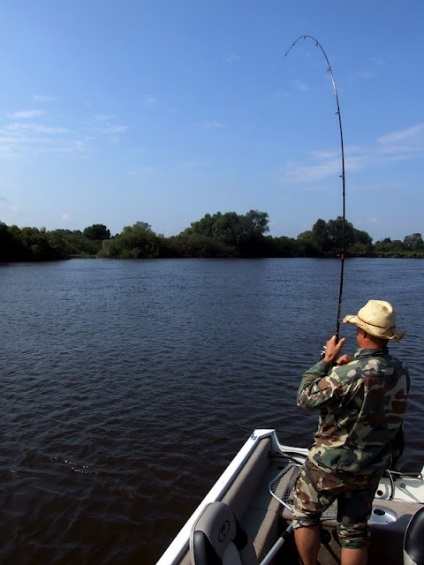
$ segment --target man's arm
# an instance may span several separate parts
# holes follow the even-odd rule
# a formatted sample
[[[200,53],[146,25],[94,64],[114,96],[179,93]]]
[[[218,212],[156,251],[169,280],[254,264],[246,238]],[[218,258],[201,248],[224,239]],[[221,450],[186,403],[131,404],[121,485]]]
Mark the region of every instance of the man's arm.
[[[335,335],[327,341],[324,358],[309,369],[304,375],[298,390],[297,405],[306,409],[312,410],[321,408],[324,404],[337,395],[338,386],[339,380],[336,373],[332,368],[334,361],[338,357],[345,342],[345,338],[338,340]]]

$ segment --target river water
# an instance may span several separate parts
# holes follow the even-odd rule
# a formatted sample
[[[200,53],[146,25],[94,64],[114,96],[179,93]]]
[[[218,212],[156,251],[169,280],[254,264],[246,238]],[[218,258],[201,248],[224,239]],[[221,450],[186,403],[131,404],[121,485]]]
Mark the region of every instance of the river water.
[[[322,346],[335,329],[341,264],[336,260],[290,259],[260,260],[156,260],[146,261],[73,260],[49,264],[9,264],[0,266],[1,451],[0,456],[0,562],[4,564],[154,564],[253,429],[275,427],[282,442],[306,447],[311,440],[317,417],[296,408],[296,392],[302,373],[318,359]],[[407,447],[400,466],[408,470],[421,469],[423,440],[419,430],[423,420],[424,402],[421,360],[424,330],[423,261],[411,259],[350,259],[345,262],[345,281],[342,314],[355,313],[370,297],[393,301],[398,313],[398,326],[408,332],[404,342],[392,345],[392,351],[407,362],[413,380],[406,423]],[[344,325],[340,334],[347,337],[346,353],[355,351],[355,329]]]

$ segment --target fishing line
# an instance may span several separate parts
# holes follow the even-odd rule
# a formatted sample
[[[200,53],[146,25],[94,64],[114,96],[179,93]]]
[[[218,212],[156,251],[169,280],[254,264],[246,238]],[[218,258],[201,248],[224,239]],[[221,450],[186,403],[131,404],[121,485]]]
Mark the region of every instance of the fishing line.
[[[335,80],[329,60],[325,51],[320,43],[313,37],[309,35],[302,35],[295,40],[295,41],[285,53],[285,58],[289,53],[294,48],[300,39],[309,39],[315,42],[316,47],[319,47],[325,59],[328,66],[327,69],[330,75],[336,102],[336,104],[340,137],[341,159],[341,172],[340,176],[342,180],[342,235],[341,239],[342,245],[341,251],[339,297],[338,296],[337,318],[335,334],[338,340],[339,335],[341,314],[342,301],[344,278],[345,241],[346,214],[345,203],[345,169],[344,146],[342,125],[340,108],[338,94]]]

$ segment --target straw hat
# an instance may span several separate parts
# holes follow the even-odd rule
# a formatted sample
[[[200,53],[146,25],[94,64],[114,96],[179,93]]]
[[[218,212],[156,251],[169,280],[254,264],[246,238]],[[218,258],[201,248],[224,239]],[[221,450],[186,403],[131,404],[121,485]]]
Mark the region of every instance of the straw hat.
[[[399,341],[404,337],[405,333],[396,329],[396,318],[394,310],[392,306],[389,302],[378,300],[369,300],[365,306],[360,309],[357,315],[348,315],[343,319],[343,323],[356,325],[364,330],[371,335],[384,339]]]

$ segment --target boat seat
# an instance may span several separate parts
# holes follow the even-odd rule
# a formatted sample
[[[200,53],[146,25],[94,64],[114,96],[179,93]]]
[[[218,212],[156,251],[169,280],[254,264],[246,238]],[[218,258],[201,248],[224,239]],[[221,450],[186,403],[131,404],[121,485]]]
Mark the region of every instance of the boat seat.
[[[190,537],[190,553],[192,565],[257,565],[258,561],[252,544],[247,534],[239,524],[229,506],[222,502],[214,502],[207,505],[193,526]]]
[[[424,507],[422,507],[413,515],[406,529],[404,541],[403,561],[404,565],[424,565]]]

